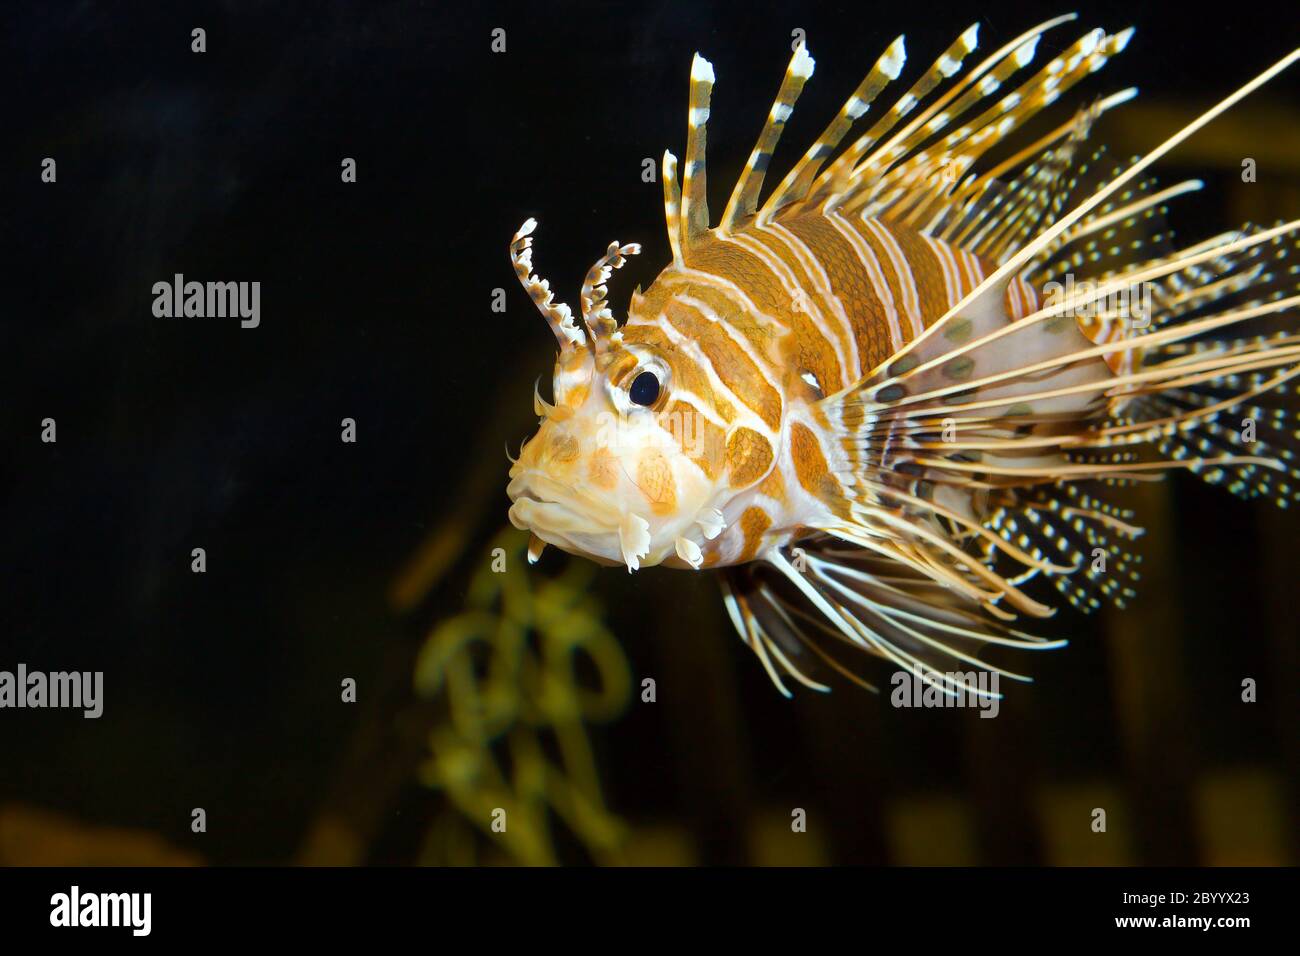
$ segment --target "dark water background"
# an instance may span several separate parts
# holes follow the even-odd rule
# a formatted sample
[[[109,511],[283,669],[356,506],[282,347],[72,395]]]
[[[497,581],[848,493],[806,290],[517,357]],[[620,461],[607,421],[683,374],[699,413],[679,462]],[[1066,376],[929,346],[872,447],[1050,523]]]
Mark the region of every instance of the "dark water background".
[[[536,267],[575,305],[582,274],[612,238],[645,245],[611,291],[617,309],[667,261],[659,184],[641,182],[641,160],[684,150],[687,70],[697,48],[717,69],[709,148],[716,213],[769,107],[798,26],[819,63],[774,163],[774,183],[898,32],[909,35],[909,78],[977,18],[984,53],[1056,11],[1034,4],[649,4],[537,5],[329,2],[297,5],[31,4],[6,14],[5,281],[0,416],[4,439],[0,666],[105,671],[106,716],[94,722],[66,712],[0,712],[0,803],[44,808],[85,823],[141,828],[216,863],[293,860],[324,800],[370,815],[362,861],[410,862],[443,798],[414,781],[410,734],[392,727],[410,709],[409,664],[429,627],[463,604],[468,577],[506,517],[504,450],[529,433],[533,379],[549,373],[553,341],[513,278],[505,245],[526,216],[538,216]],[[1294,580],[1300,559],[1296,520],[1179,478],[1169,489],[1163,565],[1136,610],[1161,654],[1125,649],[1107,623],[1062,612],[1053,632],[1076,638],[1069,649],[1032,661],[1037,684],[988,729],[961,713],[900,714],[851,688],[783,701],[730,629],[708,576],[604,571],[593,583],[636,675],[660,679],[661,704],[639,705],[593,733],[608,803],[626,821],[682,831],[697,862],[756,862],[754,822],[813,808],[824,862],[901,861],[890,808],[936,797],[962,805],[975,835],[969,862],[1062,862],[1031,815],[1041,789],[1115,788],[1131,807],[1127,861],[1216,862],[1204,836],[1204,780],[1241,771],[1263,779],[1264,806],[1279,806],[1258,862],[1297,862]],[[1300,36],[1287,5],[1241,4],[1198,17],[1179,5],[1097,4],[1043,42],[1053,52],[1092,25],[1139,27],[1130,49],[1080,88],[1091,95],[1139,85],[1143,104],[1201,110],[1285,54]],[[1268,219],[1300,216],[1300,154],[1293,152],[1243,188],[1229,147],[1164,163],[1164,177],[1203,175],[1211,188],[1175,211],[1185,237],[1234,227],[1243,208]],[[193,279],[261,281],[262,326],[245,331],[232,319],[154,319],[151,286],[178,271]],[[470,514],[459,559],[415,606],[394,611],[391,584],[424,539],[455,513]],[[1268,117],[1298,117],[1300,68],[1252,99],[1241,157],[1289,134]],[[379,736],[364,775],[347,762],[368,726]],[[1260,679],[1260,704],[1238,702],[1240,677]],[[342,676],[359,680],[361,703],[339,704]],[[42,157],[58,159],[58,185],[38,182]],[[342,157],[357,158],[359,183],[339,183]],[[207,548],[208,573],[190,573],[190,548]],[[358,420],[358,443],[339,442],[340,418]],[[208,809],[209,833],[190,833],[193,806]],[[58,444],[37,441],[44,417],[58,420]],[[190,53],[192,27],[207,29],[208,53]],[[489,51],[492,28],[507,30],[507,53]],[[496,287],[508,294],[506,315],[489,310]],[[1125,130],[1130,151],[1157,143]]]

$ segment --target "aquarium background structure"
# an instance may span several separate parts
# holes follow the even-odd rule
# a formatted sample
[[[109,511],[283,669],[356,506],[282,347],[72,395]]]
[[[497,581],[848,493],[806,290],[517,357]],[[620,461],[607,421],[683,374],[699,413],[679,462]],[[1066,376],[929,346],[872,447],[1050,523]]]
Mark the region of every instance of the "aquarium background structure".
[[[699,48],[718,70],[710,143],[713,187],[725,191],[745,158],[800,28],[819,64],[774,163],[781,174],[898,32],[926,59],[977,18],[994,43],[1057,11],[1024,2],[985,9],[675,3],[540,10],[441,9],[440,5],[321,3],[307,12],[235,3],[198,10],[28,5],[10,17],[11,130],[5,155],[4,480],[0,668],[104,671],[104,715],[95,721],[67,711],[0,711],[0,863],[613,864],[1292,864],[1300,863],[1298,582],[1300,515],[1244,503],[1187,478],[1143,487],[1143,583],[1131,609],[1084,618],[1064,610],[1052,624],[1072,645],[1027,661],[1036,684],[1008,687],[1000,712],[900,710],[847,684],[784,701],[730,628],[710,574],[601,569],[550,550],[528,569],[522,536],[506,525],[505,457],[530,431],[534,379],[549,376],[554,345],[511,273],[505,246],[525,217],[543,221],[539,266],[569,297],[610,236],[646,247],[611,284],[615,308],[668,261],[659,183],[642,181],[643,161],[681,147],[689,58]],[[1176,7],[1099,3],[1080,10],[1080,26],[1139,27],[1131,48],[1081,89],[1091,95],[1138,85],[1140,100],[1107,116],[1094,137],[1137,155],[1296,45],[1295,16],[1281,5],[1241,5],[1212,25]],[[1198,175],[1208,188],[1170,217],[1184,238],[1300,215],[1300,74],[1293,69],[1159,164],[1162,182]],[[261,322],[153,316],[151,287],[174,276],[261,282]],[[57,183],[40,182],[43,158],[57,159]],[[40,441],[42,420],[57,421],[57,443]],[[193,28],[206,30],[207,52],[191,52]],[[356,160],[357,182],[341,181],[344,159]],[[206,571],[191,571],[193,548],[205,549]]]

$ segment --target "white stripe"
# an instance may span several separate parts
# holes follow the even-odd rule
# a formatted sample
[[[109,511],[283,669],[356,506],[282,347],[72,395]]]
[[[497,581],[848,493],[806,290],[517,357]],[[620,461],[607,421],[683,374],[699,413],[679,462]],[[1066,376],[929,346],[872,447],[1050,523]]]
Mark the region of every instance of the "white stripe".
[[[718,326],[723,333],[752,361],[763,377],[776,391],[780,392],[780,382],[775,376],[774,372],[760,356],[755,353],[749,343],[729,323],[724,321],[704,302],[687,295],[676,293],[670,301],[677,302],[700,313],[707,321]]]
[[[1007,284],[1007,294],[1009,317],[1013,321],[1021,318],[1026,314],[1023,310],[1023,305],[1019,293],[1016,280],[1014,278]]]
[[[679,275],[687,279],[699,281],[714,287],[738,303],[748,315],[767,325],[781,325],[776,319],[761,311],[740,286],[720,275],[686,267],[677,267],[665,271],[664,281],[670,281],[675,276]]]
[[[841,300],[833,291],[830,277],[815,254],[801,238],[782,225],[775,223],[764,224],[760,229],[782,239],[809,275],[815,273],[816,287],[821,293],[823,300],[829,303],[840,324],[844,340],[848,345],[848,361],[852,364],[840,364],[847,381],[856,381],[863,373],[853,327]]]
[[[943,279],[946,301],[946,308],[950,308],[960,297],[959,286],[955,286],[953,272],[955,266],[945,245],[921,232],[921,237],[927,244],[938,261]]]
[[[844,386],[850,383],[847,359],[836,336],[829,333],[825,317],[811,295],[802,287],[793,271],[774,253],[755,237],[743,233],[719,238],[726,242],[733,243],[747,250],[762,261],[782,284],[792,303],[803,302],[807,304],[810,314],[810,318],[821,336],[835,352]]]
[[[746,318],[755,319],[759,326],[776,326],[784,332],[785,327],[775,319],[759,310],[756,305],[738,285],[718,275],[684,267],[675,267],[665,271],[661,278],[669,289],[673,289],[679,276],[689,283],[705,285],[739,305]],[[770,381],[776,380],[779,364],[766,356],[746,351],[764,373],[764,377]],[[673,298],[682,298],[685,294],[673,290]],[[734,328],[731,323],[723,322],[730,329]]]
[[[1031,314],[1039,310],[1039,302],[1037,293],[1032,284],[1022,278],[1022,293],[1027,301],[1027,310],[1026,314]]]
[[[884,226],[876,220],[863,218],[863,222],[877,238],[885,249],[898,279],[903,300],[903,306],[912,327],[913,336],[919,335],[925,326],[920,309],[919,295],[911,268],[900,246]]]
[[[969,289],[973,288],[976,281],[974,273],[971,269],[964,249],[956,246],[947,246],[953,256],[959,278],[959,299],[966,294]]]
[[[722,382],[711,362],[696,343],[682,335],[661,312],[654,324],[672,342],[675,347],[687,355],[705,374],[715,392],[736,409],[736,419],[728,425],[728,429],[738,426],[748,427],[762,435],[776,448],[776,435],[755,412]]]
[[[884,310],[886,321],[889,327],[891,349],[896,351],[904,345],[900,323],[893,299],[892,292],[885,278],[877,258],[867,242],[836,210],[828,207],[825,211],[825,217],[849,243],[853,248]]]
[[[725,432],[730,427],[729,423],[712,408],[712,403],[707,401],[692,391],[674,383],[672,389],[672,401],[687,404],[698,413],[701,417]]]

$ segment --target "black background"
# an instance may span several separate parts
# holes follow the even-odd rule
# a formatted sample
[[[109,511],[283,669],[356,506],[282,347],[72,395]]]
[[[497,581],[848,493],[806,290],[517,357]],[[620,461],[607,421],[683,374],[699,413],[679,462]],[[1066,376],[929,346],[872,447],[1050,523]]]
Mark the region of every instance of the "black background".
[[[788,58],[791,29],[805,28],[818,66],[774,163],[779,177],[897,32],[907,32],[914,69],[978,18],[985,50],[1057,11],[1038,4],[316,4],[30,4],[5,12],[4,280],[0,420],[4,442],[0,666],[106,671],[106,716],[95,722],[56,712],[0,714],[0,795],[94,820],[148,828],[219,863],[288,859],[355,717],[337,701],[339,676],[354,676],[368,693],[392,648],[410,649],[442,608],[459,604],[464,583],[448,585],[412,618],[395,619],[383,601],[390,578],[439,516],[452,511],[469,459],[528,434],[533,378],[549,373],[553,341],[515,283],[505,249],[525,217],[538,217],[536,267],[573,303],[584,271],[612,238],[645,245],[612,292],[616,305],[667,262],[659,183],[642,183],[641,160],[684,148],[688,64],[695,49],[712,59],[718,76],[709,135],[716,209],[750,146]],[[1298,38],[1292,6],[1095,3],[1056,42],[1094,25],[1139,27],[1130,49],[1087,85],[1090,93],[1138,85],[1145,97],[1212,103],[1288,52]],[[1226,656],[1233,673],[1263,673],[1270,665],[1250,637],[1260,600],[1252,570],[1254,509],[1186,481],[1176,491],[1185,552],[1216,556],[1188,579],[1210,587],[1150,599],[1187,602],[1189,639],[1211,663]],[[667,636],[636,610],[663,596],[716,617],[718,627],[672,645],[688,655],[691,641],[729,641],[761,788],[782,798],[805,789],[806,773],[785,705],[723,624],[711,581],[611,573],[599,579],[635,671],[644,672]],[[1118,760],[1106,732],[1112,703],[1087,696],[1104,677],[1101,654],[1086,641],[1035,665],[1039,682],[1057,690],[1048,752],[1093,770]],[[642,710],[607,731],[600,748],[613,767],[612,802],[623,811],[678,816],[661,728]],[[262,327],[244,331],[234,319],[155,319],[151,286],[178,271],[193,279],[261,281]],[[1212,755],[1268,759],[1280,745],[1266,716],[1231,716],[1203,710],[1199,746]],[[921,730],[912,783],[943,782],[945,731]],[[1217,208],[1191,201],[1178,222],[1189,236],[1231,227]],[[416,823],[396,820],[373,860],[408,861]],[[1300,77],[1295,68],[1267,94],[1295,107]],[[203,837],[189,833],[191,806],[221,822]],[[190,548],[207,548],[208,573],[190,574]],[[58,159],[58,184],[39,182],[42,157]],[[357,445],[338,441],[343,416],[359,422]],[[359,183],[340,183],[341,158],[357,159]],[[58,420],[58,444],[38,441],[44,417]],[[192,27],[207,29],[207,53],[190,53]],[[507,54],[489,51],[492,28],[507,29]],[[510,297],[505,316],[488,308],[498,286]],[[1061,627],[1086,638],[1094,624],[1072,618]],[[503,428],[497,408],[519,410]]]

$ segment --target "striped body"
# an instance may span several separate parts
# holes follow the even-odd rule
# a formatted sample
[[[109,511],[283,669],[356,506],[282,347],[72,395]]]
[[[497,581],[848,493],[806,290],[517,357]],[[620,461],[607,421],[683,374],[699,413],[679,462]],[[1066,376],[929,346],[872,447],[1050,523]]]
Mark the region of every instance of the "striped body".
[[[714,70],[698,53],[691,66],[685,158],[663,155],[664,217],[673,260],[644,294],[635,293],[621,327],[606,304],[606,281],[640,246],[611,243],[581,285],[581,322],[532,271],[531,218],[509,246],[515,271],[559,344],[551,403],[535,396],[539,427],[510,469],[510,521],[530,533],[530,561],[548,544],[609,565],[717,568],[725,606],[739,634],[783,693],[786,679],[825,691],[815,672],[867,683],[840,656],[847,647],[907,669],[944,693],[986,695],[969,667],[1024,680],[981,656],[991,647],[1043,650],[1062,644],[1021,631],[1017,618],[1048,618],[1057,608],[1026,590],[1040,582],[1085,613],[1135,593],[1134,514],[1108,500],[1111,487],[1184,469],[1247,499],[1300,500],[1297,416],[1282,400],[1300,374],[1300,337],[1285,325],[1300,302],[1300,221],[1224,234],[1178,249],[1163,224],[1166,202],[1202,187],[1195,180],[1160,189],[1144,172],[1153,162],[1300,57],[1298,50],[1127,167],[1086,144],[1096,118],[1136,95],[1129,89],[1096,99],[1038,138],[991,161],[987,154],[1126,47],[1134,31],[1089,30],[1024,79],[1043,34],[1075,19],[1069,14],[1032,27],[965,71],[978,28],[965,30],[887,109],[872,104],[903,71],[904,39],[892,42],[818,138],[759,206],[770,158],[815,63],[801,44],[794,50],[772,107],[716,226],[708,209],[706,146]],[[868,129],[845,144],[849,131],[866,116]]]
[[[728,236],[715,229],[693,247],[684,267],[669,266],[643,296],[635,297],[622,333],[625,341],[676,354],[678,379],[689,376],[687,388],[676,387],[669,416],[692,423],[674,431],[684,449],[712,479],[723,471],[737,494],[723,510],[728,532],[703,546],[704,567],[750,562],[771,547],[797,540],[806,529],[823,527],[832,516],[846,517],[847,461],[816,404],[829,394],[863,380],[977,286],[994,267],[963,249],[883,220],[831,213],[772,222]],[[1019,277],[1008,284],[1002,307],[1015,320],[1038,308],[1038,294]]]

